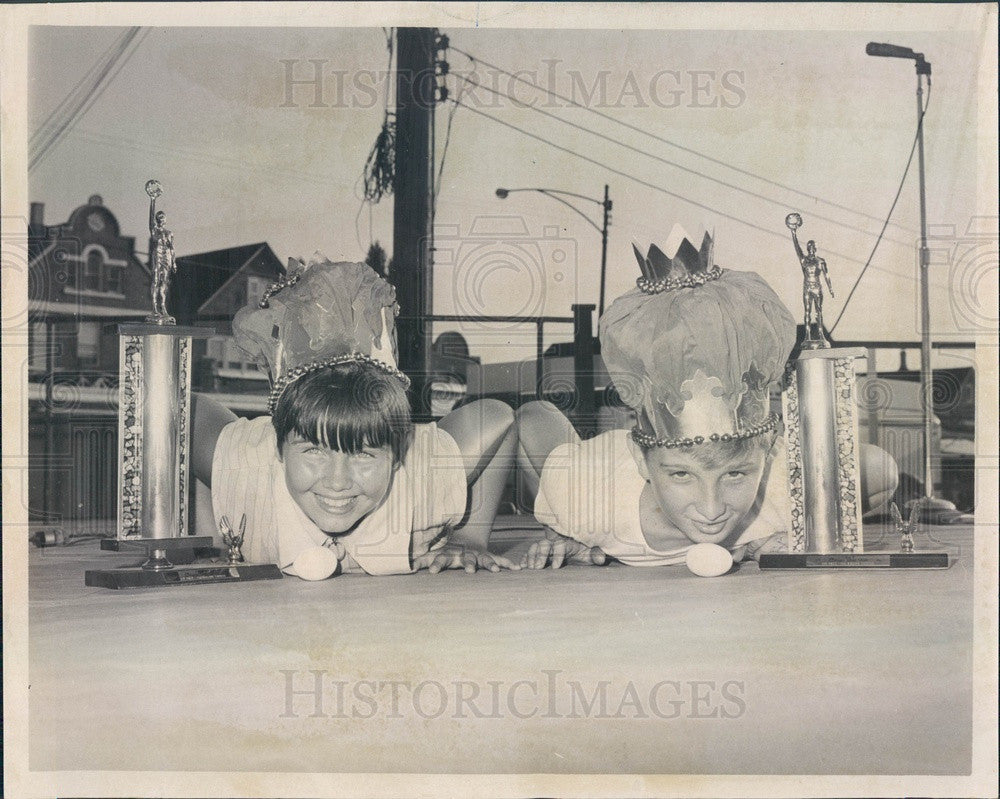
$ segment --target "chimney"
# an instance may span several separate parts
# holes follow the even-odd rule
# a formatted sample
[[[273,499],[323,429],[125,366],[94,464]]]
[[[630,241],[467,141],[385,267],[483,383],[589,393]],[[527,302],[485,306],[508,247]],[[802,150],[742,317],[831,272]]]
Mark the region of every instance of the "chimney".
[[[40,227],[44,225],[44,203],[38,202],[30,202],[30,213],[29,222],[32,227],[36,226]]]

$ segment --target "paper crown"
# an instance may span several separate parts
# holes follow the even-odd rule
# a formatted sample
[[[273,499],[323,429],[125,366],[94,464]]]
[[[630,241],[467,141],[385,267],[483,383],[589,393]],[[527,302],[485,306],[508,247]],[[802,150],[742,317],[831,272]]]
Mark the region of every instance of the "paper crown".
[[[285,278],[271,285],[259,301],[253,297],[234,317],[232,326],[235,343],[268,372],[271,385],[268,408],[271,413],[284,389],[298,378],[325,367],[350,362],[368,362],[396,377],[408,388],[410,380],[397,369],[395,318],[399,311],[394,288],[364,263],[332,262],[317,253],[308,264],[298,259],[289,259]]]
[[[781,379],[789,354],[795,343],[795,322],[790,313],[766,282],[755,273],[721,269],[713,263],[713,240],[706,232],[700,249],[675,232],[669,239],[681,239],[670,258],[654,244],[645,257],[632,245],[643,272],[634,289],[614,301],[599,322],[602,356],[621,399],[636,411],[637,424],[632,437],[643,446],[689,446],[703,442],[747,438],[774,428],[778,420],[769,410],[769,385]]]

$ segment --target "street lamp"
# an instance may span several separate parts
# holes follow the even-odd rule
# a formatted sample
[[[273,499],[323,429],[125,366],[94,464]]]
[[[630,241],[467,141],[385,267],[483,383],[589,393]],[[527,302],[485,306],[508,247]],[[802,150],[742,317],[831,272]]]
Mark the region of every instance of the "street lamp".
[[[598,318],[603,315],[605,300],[606,266],[608,230],[612,205],[609,195],[609,188],[607,183],[604,187],[604,200],[600,200],[572,192],[546,188],[496,188],[496,196],[501,199],[506,199],[512,192],[537,192],[550,197],[565,205],[586,220],[588,224],[600,233],[602,240]],[[602,225],[598,226],[592,219],[567,200],[563,199],[564,195],[594,203],[602,207]]]

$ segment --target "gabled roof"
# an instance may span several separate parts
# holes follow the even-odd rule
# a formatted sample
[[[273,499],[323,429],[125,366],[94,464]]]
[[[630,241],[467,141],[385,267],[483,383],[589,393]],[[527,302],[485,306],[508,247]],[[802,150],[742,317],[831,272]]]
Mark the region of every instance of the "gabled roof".
[[[192,321],[198,314],[206,312],[213,299],[226,290],[245,267],[263,257],[273,263],[276,276],[281,273],[281,263],[266,242],[251,244],[177,257],[178,270],[172,293],[172,307],[179,320]]]

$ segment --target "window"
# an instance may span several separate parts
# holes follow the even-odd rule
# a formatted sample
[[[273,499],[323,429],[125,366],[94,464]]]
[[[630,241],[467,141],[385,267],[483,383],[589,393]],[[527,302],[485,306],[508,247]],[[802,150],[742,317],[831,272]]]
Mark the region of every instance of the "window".
[[[81,289],[92,291],[101,291],[101,275],[103,263],[103,254],[97,250],[91,250],[87,255],[83,270],[83,276]]]
[[[66,257],[66,253],[61,251],[57,250],[54,257],[62,272],[64,272],[66,278],[65,283],[66,288],[75,289],[79,286],[79,273],[82,267],[80,263]]]
[[[247,278],[247,301],[258,301],[264,294],[272,282],[268,278],[259,276],[251,276]]]
[[[110,293],[123,294],[123,272],[122,268],[117,266],[106,264],[104,274],[104,290]]]
[[[77,356],[80,368],[96,367],[98,361],[100,333],[100,322],[80,322],[77,339]]]

